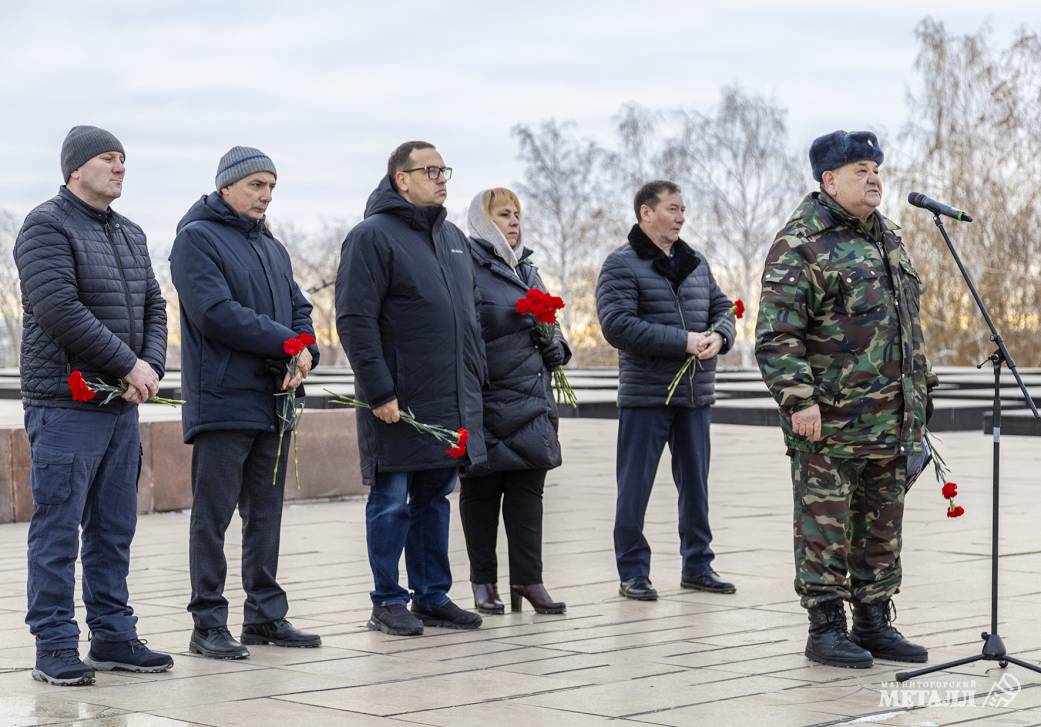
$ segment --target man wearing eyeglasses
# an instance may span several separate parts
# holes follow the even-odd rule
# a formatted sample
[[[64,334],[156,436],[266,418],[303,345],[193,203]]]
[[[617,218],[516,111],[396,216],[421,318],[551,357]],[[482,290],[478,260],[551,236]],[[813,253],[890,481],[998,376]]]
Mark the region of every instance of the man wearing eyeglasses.
[[[445,202],[451,171],[432,143],[412,141],[401,144],[389,157],[387,173],[368,199],[364,221],[352,229],[344,242],[336,284],[337,329],[355,375],[355,397],[372,406],[356,413],[363,482],[371,488],[366,507],[367,545],[374,582],[369,628],[397,635],[421,635],[424,625],[458,629],[476,629],[482,624],[479,615],[459,608],[446,596],[452,582],[448,557],[449,495],[455,487],[459,467],[468,460],[450,456],[445,444],[400,420],[404,411],[422,423],[469,431],[466,456],[472,465],[485,461],[481,390],[487,374],[476,308],[472,264],[465,235],[446,219]],[[399,584],[399,561],[404,551],[410,592]]]

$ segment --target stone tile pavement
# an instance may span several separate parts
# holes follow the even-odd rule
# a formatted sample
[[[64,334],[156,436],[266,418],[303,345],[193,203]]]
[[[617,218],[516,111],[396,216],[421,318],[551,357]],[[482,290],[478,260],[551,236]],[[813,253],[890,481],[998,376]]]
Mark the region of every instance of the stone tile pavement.
[[[0,525],[0,725],[95,725],[102,727],[355,725],[365,727],[524,725],[555,727],[616,723],[651,725],[944,725],[948,724],[1041,725],[1041,677],[1025,670],[983,661],[898,687],[887,686],[901,666],[882,662],[871,670],[851,671],[811,664],[802,656],[807,622],[792,592],[791,503],[786,459],[776,429],[722,425],[713,428],[712,505],[718,571],[738,584],[736,596],[717,596],[680,590],[675,500],[665,457],[646,523],[655,553],[652,576],[663,597],[656,603],[637,603],[618,598],[611,550],[615,421],[563,420],[566,465],[550,474],[546,491],[545,580],[553,595],[568,601],[567,616],[538,616],[529,611],[488,618],[476,633],[429,629],[421,638],[390,637],[365,630],[370,582],[365,551],[362,500],[290,505],[285,512],[280,572],[295,624],[323,634],[323,648],[299,651],[253,646],[250,660],[222,663],[188,655],[187,513],[142,516],[135,542],[131,590],[142,636],[154,647],[175,653],[174,671],[160,675],[99,674],[96,686],[63,689],[31,681],[33,643],[23,623],[26,524]],[[909,494],[905,535],[905,587],[898,599],[900,629],[929,646],[933,662],[976,654],[989,623],[990,443],[979,433],[943,434],[942,446],[962,490],[966,517],[948,521],[938,489],[924,479]],[[1035,438],[1005,437],[1000,632],[1013,655],[1041,663],[1041,529],[1037,524],[1041,448]],[[455,520],[451,541],[456,601],[471,607],[462,534]],[[238,632],[242,597],[238,584],[238,524],[231,525],[228,548],[233,631]],[[1004,673],[1019,681],[1003,699],[986,699]],[[940,703],[955,691],[963,704]]]

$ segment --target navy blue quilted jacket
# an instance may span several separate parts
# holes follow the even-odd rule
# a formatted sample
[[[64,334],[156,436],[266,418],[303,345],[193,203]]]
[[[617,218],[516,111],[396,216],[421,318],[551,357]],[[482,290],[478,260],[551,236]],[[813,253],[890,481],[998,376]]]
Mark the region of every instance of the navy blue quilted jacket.
[[[619,351],[618,407],[643,407],[664,406],[669,384],[686,358],[687,332],[705,332],[713,321],[722,321],[716,329],[724,338],[723,354],[731,348],[735,334],[734,320],[726,314],[733,303],[719,289],[706,261],[681,240],[674,245],[674,259],[667,258],[635,224],[629,235],[629,242],[613,251],[604,262],[598,280],[596,294],[598,315],[604,338]],[[714,358],[691,367],[677,389],[669,405],[691,408],[713,404],[716,362]]]
[[[101,211],[83,202],[63,185],[58,195],[30,211],[17,237],[14,255],[20,278],[23,308],[23,335],[20,362],[22,399],[25,405],[99,409],[96,403],[73,402],[66,378],[73,369],[80,370],[88,380],[102,379],[110,384],[129,373],[140,357],[162,377],[165,371],[167,328],[165,304],[151,266],[145,235],[139,226],[112,210]],[[100,410],[119,412],[131,405],[118,397]]]

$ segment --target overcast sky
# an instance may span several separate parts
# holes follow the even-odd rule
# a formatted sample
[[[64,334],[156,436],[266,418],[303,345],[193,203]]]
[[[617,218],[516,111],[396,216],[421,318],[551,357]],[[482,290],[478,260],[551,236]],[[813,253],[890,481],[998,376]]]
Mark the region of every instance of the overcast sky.
[[[609,141],[611,117],[625,101],[653,107],[710,106],[725,83],[770,96],[788,109],[792,146],[803,155],[813,137],[837,128],[876,128],[895,134],[905,119],[905,90],[913,83],[914,27],[927,14],[943,21],[952,33],[974,32],[989,19],[996,44],[1005,45],[1019,25],[1041,30],[1041,3],[1025,0],[852,3],[840,2],[735,0],[710,10],[707,3],[657,2],[264,2],[100,2],[3,3],[0,27],[0,99],[0,205],[20,218],[60,186],[59,149],[66,132],[75,124],[95,124],[115,132],[128,151],[125,195],[113,206],[143,225],[155,249],[167,248],[178,219],[197,197],[211,190],[218,158],[234,144],[260,147],[276,161],[280,182],[268,216],[312,229],[331,218],[360,218],[366,197],[384,172],[389,150],[407,138],[434,141],[455,170],[447,206],[460,211],[479,189],[516,182],[522,175],[510,127],[551,117],[575,120],[583,134]]]

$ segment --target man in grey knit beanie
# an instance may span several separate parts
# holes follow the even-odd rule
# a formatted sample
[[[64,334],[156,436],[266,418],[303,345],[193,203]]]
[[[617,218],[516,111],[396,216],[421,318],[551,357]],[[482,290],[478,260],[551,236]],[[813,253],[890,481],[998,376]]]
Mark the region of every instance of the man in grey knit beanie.
[[[110,132],[94,126],[84,125],[78,125],[71,129],[64,140],[61,151],[61,166],[63,178],[66,183],[69,181],[71,174],[92,158],[106,152],[117,152],[125,157],[124,147],[118,139]]]
[[[251,147],[235,146],[226,153],[220,160],[215,180],[216,189],[219,191],[245,177],[258,172],[269,172],[277,178],[277,172],[273,161],[265,154],[258,149]]]

